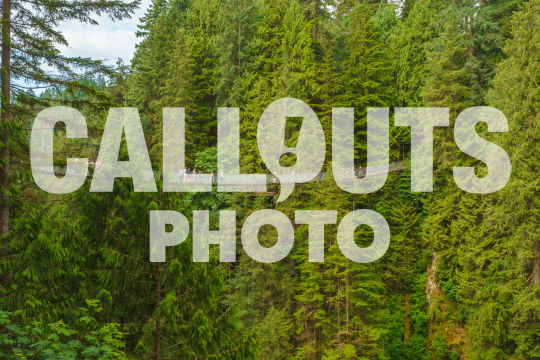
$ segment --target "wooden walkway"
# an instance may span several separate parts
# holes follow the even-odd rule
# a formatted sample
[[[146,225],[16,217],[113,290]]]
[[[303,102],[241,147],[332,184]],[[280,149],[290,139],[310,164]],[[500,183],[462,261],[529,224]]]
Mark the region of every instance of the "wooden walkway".
[[[265,195],[272,195],[276,194],[279,183],[278,179],[274,176],[270,174],[267,175],[266,185],[267,185],[273,189],[271,190],[268,189],[264,190],[262,188],[260,192],[253,192],[254,194]],[[390,163],[388,167],[388,173],[396,172],[403,170],[409,166],[409,160],[401,160],[396,162]],[[55,174],[60,177],[65,176],[65,166],[55,166]],[[321,181],[326,177],[326,172],[320,173],[309,182],[314,183]],[[355,171],[355,177],[365,177],[367,168],[360,168]],[[369,176],[378,175],[382,173],[372,169]],[[217,185],[217,176],[213,176],[213,185]],[[156,171],[155,175],[161,178],[161,173]],[[88,179],[92,176],[90,171],[87,175]],[[240,184],[243,185],[252,185],[250,184]],[[227,184],[230,185],[236,185],[234,184]],[[351,179],[353,176],[351,173]]]

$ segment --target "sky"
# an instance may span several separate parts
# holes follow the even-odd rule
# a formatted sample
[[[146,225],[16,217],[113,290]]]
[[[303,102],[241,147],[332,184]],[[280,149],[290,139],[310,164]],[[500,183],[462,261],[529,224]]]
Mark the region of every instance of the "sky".
[[[69,43],[69,47],[61,47],[60,49],[65,56],[75,56],[88,57],[105,61],[108,64],[114,64],[119,57],[123,59],[125,64],[129,64],[135,50],[135,45],[138,41],[135,33],[139,22],[139,18],[143,16],[150,4],[150,0],[142,0],[139,8],[135,11],[130,19],[125,19],[117,21],[113,21],[105,15],[97,18],[99,25],[94,25],[82,24],[76,21],[70,21],[62,23],[59,28]]]
[[[118,21],[113,21],[106,16],[97,18],[99,25],[92,25],[82,24],[77,21],[71,21],[62,23],[59,29],[64,35],[68,41],[70,47],[60,47],[62,53],[67,56],[79,56],[102,60],[111,65],[115,63],[117,58],[122,58],[125,64],[129,64],[133,55],[138,40],[135,34],[139,22],[139,18],[143,16],[150,4],[152,0],[142,0],[140,6],[133,14],[131,18]],[[402,0],[391,0],[400,4]]]

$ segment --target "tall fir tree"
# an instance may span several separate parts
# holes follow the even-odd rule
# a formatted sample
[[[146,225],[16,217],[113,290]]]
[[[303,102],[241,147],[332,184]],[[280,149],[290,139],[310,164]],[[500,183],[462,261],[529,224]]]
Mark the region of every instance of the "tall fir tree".
[[[62,55],[58,47],[68,45],[67,40],[57,28],[64,21],[73,20],[96,25],[95,15],[107,14],[113,20],[129,17],[131,12],[139,5],[138,1],[126,3],[120,1],[106,2],[82,1],[73,2],[57,1],[49,1],[43,2],[3,0],[2,5],[1,55],[1,109],[2,115],[0,143],[0,237],[6,235],[9,230],[10,187],[10,161],[11,153],[10,146],[14,145],[13,139],[21,129],[17,121],[18,114],[26,114],[29,109],[23,105],[40,101],[31,89],[43,86],[65,86],[82,89],[88,92],[95,92],[93,88],[87,86],[79,81],[81,77],[77,72],[77,68],[92,72],[109,70],[101,62],[79,57],[70,57]],[[53,72],[45,71],[41,65],[45,63],[53,68]],[[24,82],[36,84],[28,87]]]
[[[359,1],[344,17],[341,26],[345,39],[345,58],[339,65],[338,71],[341,75],[339,81],[340,87],[338,101],[340,106],[355,107],[355,159],[366,160],[366,140],[367,108],[389,106],[392,102],[391,73],[391,64],[375,25],[373,17],[376,9],[374,5],[366,1]]]

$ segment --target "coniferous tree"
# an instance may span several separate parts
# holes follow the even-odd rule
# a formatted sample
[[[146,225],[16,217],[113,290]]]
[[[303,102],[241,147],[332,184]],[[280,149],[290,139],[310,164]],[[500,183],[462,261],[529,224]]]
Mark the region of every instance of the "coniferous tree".
[[[355,107],[356,159],[365,159],[365,107],[450,106],[452,120],[465,108],[486,103],[501,109],[510,121],[510,133],[493,134],[478,126],[479,134],[507,149],[513,164],[512,179],[504,189],[489,195],[468,194],[457,188],[449,170],[453,166],[476,166],[480,177],[486,170],[480,162],[457,151],[450,127],[434,130],[435,191],[431,194],[411,194],[409,170],[388,176],[386,186],[373,195],[355,195],[340,191],[328,171],[319,182],[298,185],[286,201],[276,204],[278,185],[268,185],[268,193],[196,193],[192,194],[134,193],[129,179],[118,179],[113,194],[88,194],[87,185],[74,195],[52,196],[34,189],[30,175],[21,171],[11,178],[13,222],[4,257],[0,257],[3,289],[0,306],[11,313],[1,340],[12,341],[13,324],[24,326],[37,319],[47,323],[62,318],[70,329],[78,329],[78,312],[87,299],[99,298],[103,308],[97,320],[125,333],[125,354],[139,358],[322,359],[533,359],[538,357],[538,288],[540,269],[537,223],[536,136],[538,99],[538,34],[538,0],[529,0],[515,16],[510,33],[510,15],[522,0],[414,0],[398,5],[384,1],[316,0],[154,0],[139,26],[140,42],[129,70],[119,63],[112,76],[89,78],[44,92],[39,101],[78,107],[86,115],[91,140],[78,142],[67,139],[62,128],[55,132],[55,165],[65,165],[65,153],[95,158],[104,117],[103,106],[87,106],[105,97],[109,104],[138,106],[155,169],[159,169],[162,147],[161,107],[186,107],[187,167],[216,172],[216,106],[241,107],[241,172],[264,172],[265,168],[256,150],[257,121],[263,110],[275,99],[291,95],[309,103],[319,116],[329,144],[331,140],[331,115],[333,106]],[[248,257],[238,245],[237,264],[218,264],[217,248],[210,248],[210,263],[193,263],[190,237],[179,246],[167,248],[167,262],[157,264],[148,262],[148,210],[155,209],[177,210],[188,216],[192,210],[209,209],[213,229],[218,209],[235,208],[239,220],[259,209],[275,207],[294,221],[296,209],[338,210],[338,223],[345,214],[360,207],[376,210],[387,219],[392,235],[388,252],[377,262],[361,265],[346,259],[336,242],[336,225],[326,225],[325,263],[308,262],[308,226],[295,224],[295,243],[290,255],[275,264],[261,264]],[[407,155],[409,131],[404,127],[391,129],[391,158]],[[277,237],[274,229],[263,226],[258,237],[262,245],[271,246]],[[357,245],[368,246],[373,234],[366,226],[355,230]],[[28,137],[23,131],[11,131],[10,144],[23,149]],[[12,113],[20,127],[30,127],[30,118],[21,112]],[[19,94],[11,110],[26,107],[32,97]],[[75,342],[56,341],[57,349],[82,349]],[[288,129],[286,144],[292,144],[299,129]],[[503,39],[510,37],[505,52],[500,51]],[[396,142],[405,145],[398,156]]]
[[[339,100],[340,106],[355,107],[355,159],[366,159],[366,129],[367,119],[366,115],[368,107],[379,107],[389,105],[392,101],[392,91],[390,82],[391,70],[391,64],[385,51],[381,39],[377,33],[373,18],[375,7],[367,1],[359,1],[346,15],[341,26],[345,35],[346,51],[345,58],[339,66],[341,76],[339,82],[341,86]]]
[[[39,100],[32,91],[21,84],[26,81],[36,84],[36,87],[42,86],[59,85],[83,89],[89,92],[94,90],[79,81],[80,77],[76,68],[81,68],[92,72],[108,70],[101,62],[79,57],[67,57],[61,54],[57,46],[67,45],[67,40],[56,28],[62,21],[77,20],[83,23],[98,24],[92,15],[106,14],[113,19],[121,19],[129,16],[138,5],[138,0],[127,4],[120,1],[105,2],[83,1],[72,2],[60,1],[47,1],[41,2],[4,0],[2,4],[1,61],[1,94],[2,116],[0,143],[0,199],[0,238],[9,231],[10,159],[10,146],[16,131],[20,128],[16,122],[16,115],[27,111],[21,104],[35,103]],[[56,72],[47,72],[41,67],[44,63],[53,68]]]
[[[484,223],[491,224],[490,230],[494,233],[486,236],[483,244],[489,237],[489,248],[495,251],[485,258],[491,265],[482,273],[479,284],[483,284],[482,289],[474,295],[474,306],[480,306],[471,319],[470,327],[473,344],[472,358],[479,359],[485,357],[486,351],[492,358],[531,359],[540,356],[538,324],[540,291],[540,250],[538,229],[533,224],[538,222],[538,208],[535,204],[538,181],[530,178],[529,174],[537,172],[538,144],[532,140],[537,133],[539,98],[538,80],[540,71],[538,32],[529,30],[539,27],[540,1],[530,0],[513,16],[511,37],[504,50],[508,58],[500,63],[488,97],[489,103],[502,111],[509,121],[510,133],[497,135],[497,139],[509,154],[513,166],[511,179],[504,189],[484,200],[486,210]],[[497,319],[496,327],[486,319]],[[510,349],[508,343],[514,344]]]
[[[537,215],[525,199],[532,199],[535,185],[526,175],[535,171],[532,159],[536,150],[534,143],[521,139],[534,131],[535,113],[537,86],[535,82],[537,77],[538,49],[528,45],[538,43],[533,38],[536,34],[525,29],[537,26],[538,3],[530,1],[514,17],[512,37],[505,50],[509,57],[501,63],[492,89],[489,93],[490,104],[500,109],[508,118],[511,132],[497,135],[489,134],[480,128],[482,135],[499,144],[509,153],[513,166],[512,178],[506,187],[496,193],[482,196],[465,193],[457,189],[444,169],[451,164],[470,164],[481,169],[481,165],[456,153],[450,139],[441,138],[438,157],[446,166],[436,173],[436,182],[444,184],[427,204],[426,211],[428,215],[423,227],[425,236],[431,243],[437,255],[437,281],[452,311],[461,314],[456,320],[435,310],[432,321],[445,325],[447,335],[440,340],[447,343],[459,333],[468,330],[455,350],[473,359],[529,359],[538,355],[537,322],[535,312],[538,287],[533,281],[537,266],[535,231],[527,225],[531,218],[525,221],[519,216],[524,208],[529,218]],[[480,95],[480,88],[470,87],[470,76],[474,76],[466,66],[470,54],[467,46],[458,46],[465,62],[455,68],[451,78],[459,83],[446,90],[447,96],[459,96],[453,100],[457,106],[450,120],[470,102],[471,97],[466,95],[465,89]],[[449,326],[457,328],[458,332],[448,331]],[[518,242],[525,245],[527,249],[515,246]],[[442,356],[446,352],[439,348],[437,352]],[[519,148],[526,145],[527,150]]]
[[[248,51],[248,44],[252,42],[258,20],[258,3],[244,0],[227,0],[220,7],[220,15],[219,32],[217,42],[217,51],[219,55],[219,65],[216,88],[217,102],[219,106],[241,106],[244,86],[243,81],[245,81],[244,74],[249,67],[250,57]]]
[[[437,14],[443,7],[443,1],[434,0],[419,0],[415,1],[407,1],[402,10],[402,15],[398,23],[394,28],[390,35],[389,41],[394,60],[396,88],[397,93],[396,100],[396,105],[405,106],[417,106],[422,103],[421,96],[421,89],[425,81],[429,68],[427,65],[427,44],[437,36],[436,24]]]

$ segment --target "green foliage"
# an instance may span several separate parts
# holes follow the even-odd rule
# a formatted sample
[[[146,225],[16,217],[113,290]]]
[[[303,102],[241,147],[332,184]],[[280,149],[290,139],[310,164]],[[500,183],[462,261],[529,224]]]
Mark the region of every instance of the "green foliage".
[[[427,59],[428,45],[437,35],[437,29],[436,24],[438,12],[443,8],[443,1],[435,0],[417,0],[415,1],[407,1],[402,11],[406,12],[407,16],[401,19],[392,30],[389,40],[392,57],[394,62],[394,67],[396,87],[396,105],[405,106],[418,106],[422,104],[421,94],[421,90],[426,80],[427,75],[430,68],[427,64]]]
[[[0,257],[2,325],[0,344],[3,358],[146,358],[189,359],[365,359],[412,360],[443,359],[534,359],[539,357],[539,261],[537,151],[539,95],[538,0],[530,0],[511,16],[521,1],[468,1],[416,0],[397,5],[378,1],[245,0],[155,0],[141,20],[137,50],[129,68],[120,63],[111,78],[87,77],[81,84],[96,91],[93,96],[69,86],[45,92],[42,98],[79,107],[89,123],[91,141],[72,142],[61,129],[55,132],[55,163],[64,164],[67,153],[94,159],[105,117],[103,106],[87,106],[102,95],[120,105],[139,108],[157,179],[162,149],[162,107],[186,108],[187,167],[217,173],[216,126],[218,105],[241,108],[241,166],[243,173],[266,171],[256,150],[257,120],[272,101],[289,95],[310,104],[319,116],[330,144],[332,106],[355,107],[355,157],[362,166],[366,156],[366,107],[435,106],[451,107],[451,123],[462,109],[486,103],[502,110],[509,120],[510,133],[492,134],[480,127],[481,135],[507,149],[514,166],[511,181],[501,192],[485,195],[467,194],[456,188],[449,169],[453,166],[480,166],[457,150],[450,129],[435,130],[435,192],[429,195],[410,192],[410,170],[389,174],[385,187],[372,195],[346,194],[334,183],[328,163],[323,181],[298,185],[287,201],[275,204],[277,186],[269,186],[269,194],[233,193],[135,193],[130,179],[117,179],[113,193],[89,193],[87,184],[73,195],[51,196],[32,188],[30,174],[18,173],[13,179],[13,194],[22,199],[13,206],[12,232],[5,238],[4,254]],[[336,242],[336,224],[325,227],[325,263],[308,262],[308,226],[295,225],[295,245],[288,258],[273,264],[256,263],[239,249],[236,264],[218,263],[218,247],[211,247],[209,263],[193,263],[191,239],[168,249],[166,263],[148,262],[148,211],[158,209],[175,210],[189,216],[193,210],[209,209],[213,231],[219,227],[217,211],[234,208],[238,220],[262,208],[275,208],[294,220],[295,209],[337,209],[339,221],[350,210],[365,208],[377,210],[388,222],[393,237],[384,258],[366,265],[346,260]],[[391,127],[391,159],[408,157],[409,129]],[[22,130],[30,121],[21,114],[18,135],[12,138],[25,150],[28,137]],[[354,233],[358,245],[370,244],[373,232],[361,226]],[[276,240],[275,228],[262,227],[258,239],[267,246]],[[103,309],[94,302],[85,303],[88,298],[100,299]],[[120,157],[129,157],[124,147]]]
[[[508,57],[500,63],[488,97],[490,104],[499,109],[507,116],[511,132],[507,134],[483,134],[500,145],[508,152],[513,164],[512,176],[506,187],[496,193],[482,196],[454,191],[447,185],[426,204],[427,216],[424,226],[425,239],[432,243],[438,259],[437,276],[446,299],[456,302],[457,314],[448,313],[442,317],[466,326],[468,347],[458,351],[472,359],[530,359],[538,357],[538,311],[538,281],[534,278],[538,268],[538,232],[534,224],[538,216],[535,201],[538,182],[529,176],[536,171],[537,161],[533,160],[538,150],[535,142],[530,141],[537,133],[538,113],[533,109],[538,108],[538,34],[527,30],[538,26],[538,1],[530,1],[514,14],[512,36],[504,49]],[[450,152],[439,154],[445,163],[458,158]],[[433,347],[442,356],[450,356],[444,349],[444,339],[438,342],[440,348]],[[441,181],[450,178],[440,170]],[[462,84],[457,76],[454,80]]]
[[[45,360],[60,359],[83,359],[87,360],[94,359],[114,359],[119,360],[128,359],[123,350],[125,346],[123,339],[124,334],[120,330],[120,325],[113,323],[101,324],[94,318],[95,314],[100,312],[101,308],[97,300],[87,300],[85,308],[80,308],[75,311],[76,320],[74,326],[69,326],[61,320],[49,323],[35,321],[27,325],[19,325],[14,314],[4,311],[0,311],[0,324],[1,328],[0,343],[0,355],[4,359],[41,359]]]

